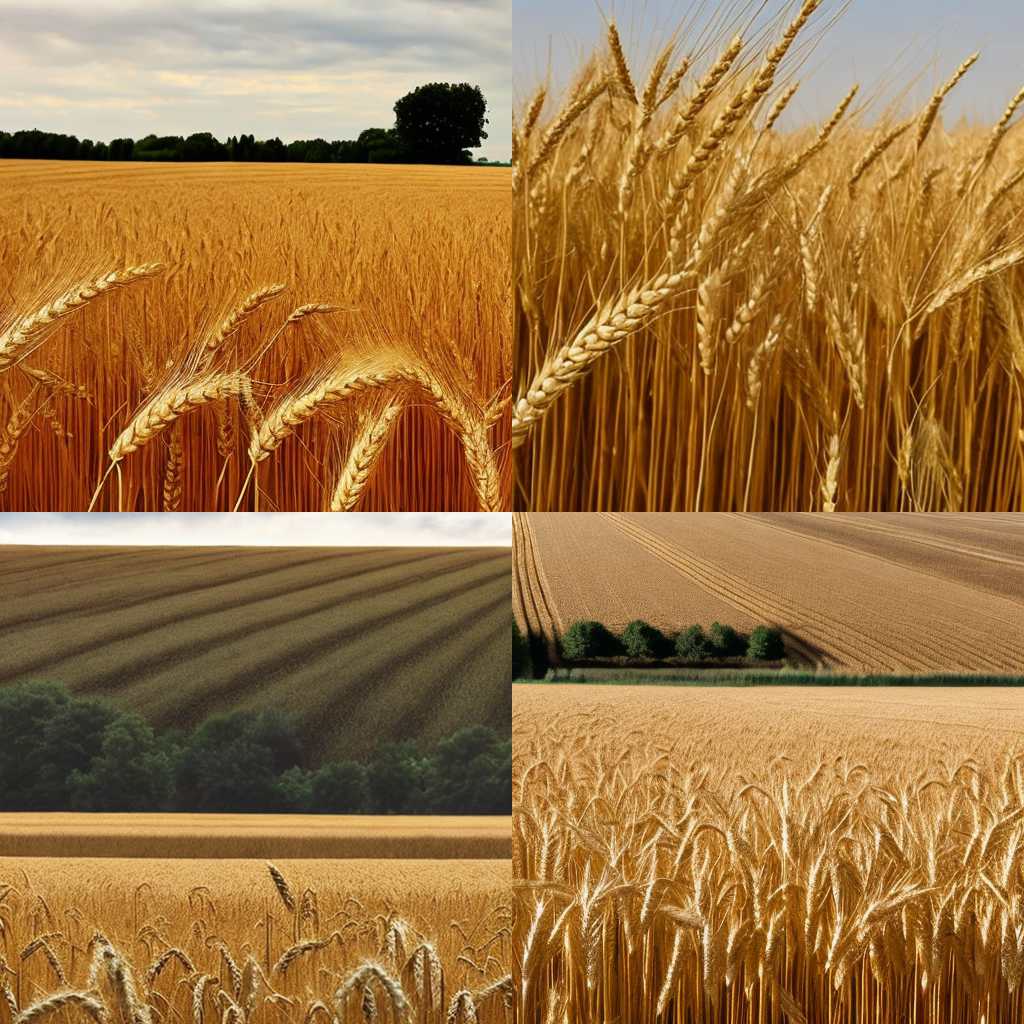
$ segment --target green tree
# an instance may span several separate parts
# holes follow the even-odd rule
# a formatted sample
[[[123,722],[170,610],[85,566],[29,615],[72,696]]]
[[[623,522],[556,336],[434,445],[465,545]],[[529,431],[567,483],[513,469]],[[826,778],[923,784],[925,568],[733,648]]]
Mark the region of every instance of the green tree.
[[[751,632],[747,648],[747,658],[752,661],[773,661],[780,660],[785,657],[785,647],[781,631],[778,629],[766,626],[758,626]]]
[[[675,645],[677,656],[685,661],[702,661],[708,659],[712,653],[712,648],[701,626],[693,625],[682,631],[677,635]]]
[[[722,624],[716,621],[711,626],[709,632],[709,640],[713,653],[719,657],[738,657],[744,654],[746,647],[744,640],[732,626]]]
[[[617,638],[600,622],[587,620],[573,622],[561,639],[561,648],[563,656],[570,662],[602,657],[609,657],[620,653],[621,649]]]
[[[425,793],[430,781],[430,762],[422,758],[413,742],[388,742],[379,747],[370,758],[367,767],[372,809],[378,813],[393,813],[414,812],[423,805]]]
[[[511,812],[511,744],[502,744],[492,729],[482,726],[463,728],[438,744],[432,752],[431,788],[427,802],[428,808],[439,814],[490,814]],[[503,800],[507,789],[507,803]]]
[[[480,87],[465,83],[430,83],[419,87],[401,98],[395,105],[395,130],[416,162],[454,164],[472,162],[468,149],[479,147],[487,135],[485,129],[487,104]]]
[[[178,772],[179,797],[183,810],[208,811],[260,811],[274,805],[279,798],[278,779],[286,770],[300,763],[301,747],[294,722],[276,712],[235,712],[210,717],[187,738],[181,753]]]
[[[369,811],[370,795],[366,767],[356,762],[344,761],[325,764],[312,775],[312,808],[315,813],[355,814]]]
[[[662,632],[643,620],[634,620],[627,625],[621,635],[621,643],[626,655],[631,659],[646,661],[659,659],[664,657],[671,646]]]
[[[104,731],[101,749],[87,772],[72,771],[68,778],[71,793],[70,805],[74,810],[129,812],[165,810],[171,806],[174,793],[174,766],[171,756],[149,725],[135,715],[119,715]]]

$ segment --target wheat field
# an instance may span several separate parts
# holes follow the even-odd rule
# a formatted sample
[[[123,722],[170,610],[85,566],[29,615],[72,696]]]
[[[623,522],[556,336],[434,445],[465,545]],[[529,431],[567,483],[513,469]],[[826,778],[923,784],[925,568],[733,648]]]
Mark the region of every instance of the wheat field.
[[[514,849],[516,982],[520,1021],[660,1022],[887,1024],[899,1020],[923,1024],[1012,1024],[1024,1015],[1024,700],[1018,690],[719,690],[532,684],[514,686]]]
[[[671,41],[621,36],[612,21],[605,46],[587,57],[564,96],[553,86],[532,90],[514,125],[515,393],[512,430],[516,456],[515,508],[539,511],[830,511],[1004,511],[1019,508],[1024,497],[1024,343],[1021,107],[1024,90],[1006,98],[1006,112],[992,125],[955,124],[944,118],[944,100],[979,58],[966,49],[961,66],[939,69],[932,98],[921,108],[880,95],[872,82],[835,97],[833,114],[813,125],[790,112],[813,87],[799,80],[842,5],[807,0],[783,5],[720,4],[703,24],[692,6]]]
[[[201,511],[498,510],[511,506],[510,420],[511,340],[509,321],[511,219],[507,173],[499,169],[336,165],[151,165],[7,160],[0,163],[0,509],[8,511]]]
[[[514,513],[513,611],[524,633],[542,641],[555,657],[558,641],[575,621],[593,619],[618,632],[637,617],[671,633],[694,623],[726,622],[745,632],[766,621],[783,630],[791,662],[824,671],[920,675],[930,673],[1017,674],[1024,670],[1024,516],[1008,514],[822,513],[608,513]]]
[[[452,862],[300,861],[264,865],[253,861],[184,861],[0,859],[0,1020],[7,1024],[91,1019],[96,1024],[163,1024],[169,1022],[256,1024],[310,1024],[320,1018],[338,1024],[416,1022],[420,1024],[506,1024],[511,1020],[510,919],[507,861]]]

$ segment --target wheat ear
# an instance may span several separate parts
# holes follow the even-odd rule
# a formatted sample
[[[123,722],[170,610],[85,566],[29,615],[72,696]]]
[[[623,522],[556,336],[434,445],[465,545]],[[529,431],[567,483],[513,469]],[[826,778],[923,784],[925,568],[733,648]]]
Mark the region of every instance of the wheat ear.
[[[174,384],[156,395],[145,404],[115,441],[109,453],[112,463],[116,463],[137,450],[185,414],[205,404],[224,399],[241,396],[252,387],[247,375],[239,371],[229,373],[213,373],[187,384]]]
[[[595,315],[570,343],[564,346],[544,363],[524,396],[517,401],[513,409],[512,424],[513,445],[517,447],[523,443],[537,422],[543,417],[554,400],[589,370],[594,362],[616,345],[646,327],[669,301],[682,292],[692,273],[687,269],[677,273],[660,275],[623,294]]]
[[[403,407],[395,401],[384,408],[378,416],[368,418],[356,437],[331,499],[330,508],[331,512],[348,512],[356,506],[369,480],[378,457],[389,439],[393,427]]]
[[[260,307],[285,290],[285,284],[275,284],[257,290],[248,295],[239,306],[232,310],[215,331],[204,343],[197,369],[201,371],[207,369],[220,349]]]
[[[48,335],[58,328],[64,319],[105,293],[154,276],[164,268],[160,263],[150,263],[113,271],[103,276],[80,284],[66,292],[53,302],[44,306],[29,316],[19,320],[0,336],[0,372],[4,371],[45,340]]]
[[[14,1020],[14,1024],[34,1024],[72,1007],[76,1007],[82,1010],[97,1024],[107,1024],[109,1017],[103,1004],[93,992],[71,991],[63,991],[52,994],[24,1009]]]

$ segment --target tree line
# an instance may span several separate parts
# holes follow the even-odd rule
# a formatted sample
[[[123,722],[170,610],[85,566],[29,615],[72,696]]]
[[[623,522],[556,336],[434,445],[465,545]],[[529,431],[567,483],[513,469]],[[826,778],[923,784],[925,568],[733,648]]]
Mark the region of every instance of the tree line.
[[[141,811],[376,814],[509,814],[511,810],[511,740],[484,726],[466,727],[428,748],[409,741],[383,743],[365,760],[343,760],[309,764],[298,722],[277,711],[239,711],[211,716],[192,729],[157,731],[141,717],[101,699],[76,697],[58,683],[26,683],[0,689],[0,811]]]
[[[473,162],[470,150],[481,145],[486,136],[486,101],[479,87],[463,83],[430,83],[413,90],[395,103],[395,125],[390,128],[368,128],[351,140],[306,139],[285,143],[279,138],[258,140],[251,134],[233,135],[222,142],[207,131],[184,136],[161,136],[150,134],[141,139],[117,138],[107,143],[65,134],[33,130],[0,133],[0,158],[81,160],[205,162],[209,161],[355,163],[416,163],[467,164]]]

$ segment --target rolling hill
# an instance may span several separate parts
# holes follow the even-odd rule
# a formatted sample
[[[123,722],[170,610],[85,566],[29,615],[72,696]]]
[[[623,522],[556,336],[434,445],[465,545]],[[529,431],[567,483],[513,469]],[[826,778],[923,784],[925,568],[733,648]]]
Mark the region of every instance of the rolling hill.
[[[220,710],[277,708],[294,714],[302,724],[313,756],[354,757],[389,739],[437,740],[463,726],[481,724],[506,732],[510,728],[509,651],[511,552],[501,548],[110,548],[0,546],[0,584],[5,596],[0,608],[0,685],[33,680],[60,681],[75,693],[105,695],[162,727],[189,726]]]

